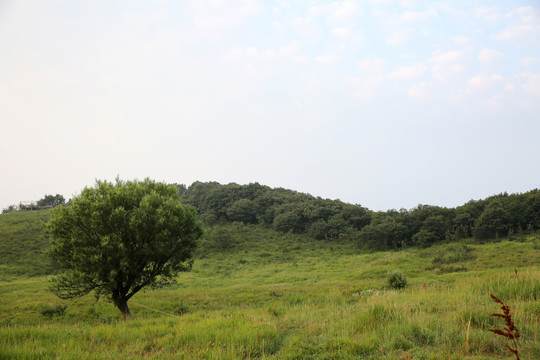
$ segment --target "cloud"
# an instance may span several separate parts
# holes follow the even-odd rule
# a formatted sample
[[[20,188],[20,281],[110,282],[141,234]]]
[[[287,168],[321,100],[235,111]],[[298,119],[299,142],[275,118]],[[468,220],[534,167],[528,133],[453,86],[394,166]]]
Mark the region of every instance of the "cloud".
[[[496,21],[502,18],[503,15],[497,7],[488,7],[482,6],[484,7],[479,7],[472,10],[473,17],[489,21]]]
[[[322,64],[335,64],[339,59],[338,57],[333,54],[324,54],[326,55],[316,57],[315,60],[317,63]]]
[[[538,62],[540,61],[540,57],[529,57],[525,58],[520,61],[521,65],[526,66],[530,66],[536,62]]]
[[[492,37],[496,40],[503,40],[501,41],[520,39],[527,38],[535,35],[535,34],[540,32],[540,28],[538,25],[529,24],[525,25],[516,25],[510,26],[505,29]]]
[[[463,46],[469,46],[475,43],[473,39],[466,36],[461,35],[453,38],[453,42],[458,45]]]
[[[371,74],[376,73],[381,73],[384,69],[385,62],[383,59],[379,58],[372,58],[370,59],[366,59],[358,63],[363,72]]]
[[[520,7],[506,14],[507,19],[508,18],[517,17],[521,18],[519,20],[524,23],[538,23],[540,19],[540,9],[538,9],[528,6],[525,7]]]
[[[481,105],[492,108],[495,107],[497,107],[501,105],[503,98],[503,96],[499,95],[495,95],[486,100],[481,103]]]
[[[345,1],[336,1],[331,4],[332,13],[331,11],[332,17],[336,20],[345,20],[355,16],[358,10],[358,2],[350,0]]]
[[[498,61],[503,58],[504,54],[500,52],[492,49],[484,48],[479,52],[478,57],[479,61],[483,64],[486,65],[490,65]]]
[[[353,78],[352,80],[354,87],[354,96],[359,100],[367,102],[372,101],[378,97],[381,91],[382,84],[384,83],[384,78],[382,74],[375,74],[366,76]]]
[[[388,79],[392,80],[403,81],[410,81],[416,79],[427,71],[427,66],[422,63],[415,65],[402,67],[394,71],[388,75]]]
[[[320,28],[319,24],[313,18],[309,17],[296,17],[290,21],[293,28],[300,34],[306,36],[314,36],[319,32]]]
[[[280,46],[278,50],[278,52],[279,56],[284,57],[289,57],[297,54],[297,53],[300,48],[300,42],[296,40],[292,40],[286,45]]]
[[[488,74],[481,73],[474,77],[469,80],[468,79],[468,83],[472,88],[479,89],[484,90],[482,89],[487,89],[500,82],[503,80],[503,76],[496,74],[486,75]]]
[[[540,73],[536,73],[536,74],[530,72],[526,72],[519,75],[525,80],[526,83],[522,86],[525,91],[536,97],[540,96]]]
[[[333,28],[332,33],[333,35],[339,38],[344,38],[348,37],[351,33],[351,30],[347,28],[341,27],[339,27],[334,29]]]
[[[450,51],[442,54],[436,55],[430,58],[430,62],[434,63],[435,64],[443,66],[447,66],[455,63],[459,61],[463,58],[463,54],[464,55],[462,51],[456,51],[458,50],[454,51]]]
[[[417,84],[413,86],[409,89],[407,93],[408,97],[412,99],[417,101],[421,101],[425,100],[429,98],[431,93],[432,93],[431,88],[433,87],[433,83],[429,82],[422,82],[424,83]]]
[[[327,21],[332,23],[346,21],[350,20],[357,16],[360,12],[357,1],[347,0],[343,1],[335,1],[329,4],[323,4],[312,6],[307,9],[307,13],[312,16],[321,16]]]
[[[424,22],[430,20],[435,19],[439,17],[438,12],[434,9],[429,9],[425,11],[407,11],[403,13],[400,17],[401,21],[408,23],[415,22],[413,23]]]
[[[390,45],[402,45],[408,42],[409,39],[412,33],[412,29],[403,29],[399,31],[397,31],[392,33],[386,37],[386,42]]]

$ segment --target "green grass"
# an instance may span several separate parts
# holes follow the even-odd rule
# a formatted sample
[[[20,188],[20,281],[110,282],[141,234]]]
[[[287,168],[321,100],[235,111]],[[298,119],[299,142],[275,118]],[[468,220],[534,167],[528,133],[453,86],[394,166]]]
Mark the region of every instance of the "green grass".
[[[405,359],[406,354],[412,359],[512,359],[502,340],[486,329],[504,326],[501,320],[489,315],[500,310],[489,296],[490,291],[511,306],[513,318],[522,335],[519,346],[523,359],[540,359],[540,335],[537,330],[540,319],[540,236],[532,234],[518,241],[504,241],[481,244],[443,244],[425,249],[409,249],[397,252],[362,253],[353,244],[315,241],[303,236],[280,234],[263,227],[234,224],[209,232],[202,242],[192,271],[179,275],[178,284],[137,294],[129,303],[135,319],[124,321],[114,306],[89,296],[75,301],[62,301],[47,291],[47,276],[23,276],[17,271],[2,273],[0,286],[0,359],[112,359],[121,358],[144,359]],[[405,273],[409,283],[404,290],[387,289],[387,276],[395,270]],[[18,267],[35,260],[34,268],[46,262],[38,250],[35,255],[3,261],[9,267],[11,262]],[[215,243],[224,232],[232,234],[225,245]],[[470,324],[468,347],[466,352],[466,339],[469,320]],[[2,234],[0,246],[5,246]],[[20,244],[31,243],[31,238]]]
[[[12,275],[36,276],[50,273],[52,269],[43,255],[43,251],[48,245],[48,240],[41,234],[43,225],[48,220],[50,212],[49,210],[41,210],[39,211],[18,211],[4,214],[0,214],[0,280],[6,280]]]

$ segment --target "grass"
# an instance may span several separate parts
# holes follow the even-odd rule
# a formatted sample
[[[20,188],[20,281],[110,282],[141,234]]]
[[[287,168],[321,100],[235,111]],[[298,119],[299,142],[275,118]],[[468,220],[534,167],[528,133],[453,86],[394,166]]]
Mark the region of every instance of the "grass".
[[[486,330],[499,327],[501,321],[489,315],[494,312],[491,292],[512,306],[512,318],[521,333],[520,354],[522,359],[540,359],[540,345],[537,340],[540,315],[540,235],[531,234],[519,241],[502,241],[483,244],[443,244],[425,249],[409,249],[397,252],[362,253],[351,244],[311,240],[303,236],[280,234],[263,227],[234,224],[218,230],[232,234],[224,248],[211,233],[203,240],[192,271],[179,275],[178,284],[137,294],[129,303],[135,319],[124,322],[114,305],[88,297],[73,301],[62,301],[47,291],[47,276],[29,276],[14,272],[2,272],[0,286],[0,358],[31,359],[106,359],[121,358],[144,359],[406,359],[513,359],[501,340]],[[400,290],[388,289],[387,276],[397,270],[407,275],[407,287]],[[28,261],[44,262],[38,255],[13,260],[14,266],[22,266]]]

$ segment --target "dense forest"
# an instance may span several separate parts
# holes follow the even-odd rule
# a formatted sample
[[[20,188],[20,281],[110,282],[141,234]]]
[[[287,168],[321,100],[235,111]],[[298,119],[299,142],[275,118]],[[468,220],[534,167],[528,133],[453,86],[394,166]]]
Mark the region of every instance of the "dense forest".
[[[410,246],[427,246],[445,240],[449,241],[466,238],[473,238],[478,241],[501,237],[513,237],[525,231],[540,229],[540,190],[536,189],[525,193],[511,194],[504,193],[481,200],[472,200],[461,206],[453,208],[425,205],[421,205],[409,210],[405,209],[374,212],[362,206],[350,204],[337,200],[324,199],[307,194],[281,188],[273,188],[255,183],[240,185],[234,183],[223,185],[216,182],[196,182],[188,187],[184,185],[176,185],[184,202],[195,207],[198,211],[202,221],[209,226],[232,222],[241,222],[247,224],[263,224],[281,232],[289,232],[306,234],[315,239],[334,241],[354,241],[361,247],[376,250],[392,249]]]

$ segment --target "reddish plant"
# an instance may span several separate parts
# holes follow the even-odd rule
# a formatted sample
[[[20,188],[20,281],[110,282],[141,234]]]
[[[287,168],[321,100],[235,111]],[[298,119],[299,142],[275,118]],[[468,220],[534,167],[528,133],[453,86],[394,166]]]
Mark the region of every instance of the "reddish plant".
[[[502,329],[487,329],[496,334],[504,337],[512,341],[514,347],[512,347],[507,344],[504,345],[516,356],[516,360],[520,360],[518,346],[518,341],[520,337],[519,330],[515,327],[514,323],[510,314],[510,307],[502,301],[492,294],[490,294],[491,298],[497,303],[501,304],[502,314],[496,313],[491,314],[491,316],[499,317],[504,319],[506,327]]]

